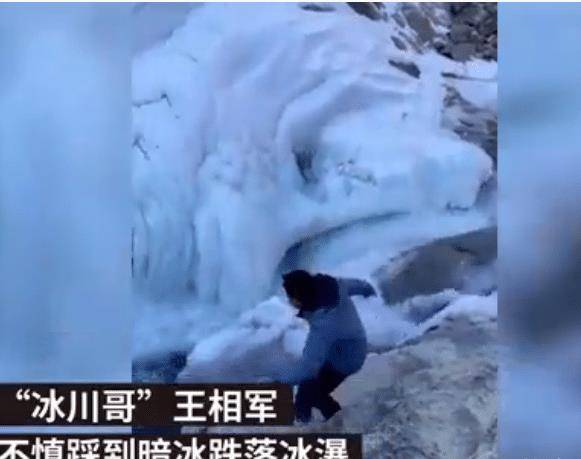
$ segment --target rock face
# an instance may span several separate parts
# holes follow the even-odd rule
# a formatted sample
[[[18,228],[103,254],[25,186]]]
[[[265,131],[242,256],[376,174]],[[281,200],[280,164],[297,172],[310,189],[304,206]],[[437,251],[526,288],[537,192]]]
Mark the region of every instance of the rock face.
[[[465,3],[398,3],[387,17],[396,23],[398,27],[393,27],[392,41],[401,50],[409,50],[421,53],[432,50],[459,63],[474,59],[489,61],[497,61],[497,3],[486,3],[469,2]],[[479,106],[464,98],[455,86],[459,79],[470,79],[454,75],[444,75],[446,79],[446,89],[442,125],[453,131],[463,139],[480,147],[496,162],[497,150],[497,117],[496,108]],[[396,62],[389,63],[416,78],[420,75],[413,62]],[[475,81],[482,84],[487,82]]]
[[[477,57],[486,60],[497,60],[497,3],[491,3],[466,2],[467,3],[452,3],[448,5],[450,13],[451,25],[448,35],[449,44],[440,49],[443,54],[449,53],[452,58],[458,60],[465,60],[471,57]]]
[[[400,49],[410,48],[416,51],[432,48],[441,54],[454,60],[463,62],[473,58],[488,60],[497,60],[497,3],[488,3],[469,2],[465,3],[401,3],[390,16],[400,27],[399,36],[395,37],[402,46]]]
[[[437,329],[427,333],[420,339],[385,354],[369,357],[362,372],[346,382],[338,391],[337,397],[345,406],[342,417],[332,421],[344,431],[364,431],[364,453],[366,458],[397,459],[410,459],[489,458],[496,457],[497,417],[496,383],[497,379],[496,346],[497,333],[495,321],[488,319],[476,319],[465,316],[457,316],[448,319]],[[325,427],[333,430],[333,424]]]
[[[489,61],[497,59],[497,4],[476,2],[456,3],[429,2],[425,3],[404,2],[394,4],[392,8],[386,8],[386,4],[379,2],[346,2],[355,12],[374,21],[394,21],[397,25],[391,38],[399,49],[420,52],[427,49],[434,49],[439,53],[454,60],[462,62],[475,58]],[[303,3],[300,8],[313,11],[322,12],[334,11],[333,4],[323,3]]]
[[[347,2],[348,5],[356,12],[372,20],[380,20],[385,18],[383,11],[383,4],[380,2]]]
[[[375,277],[385,302],[391,304],[402,302],[417,295],[432,295],[447,289],[452,289],[465,293],[485,293],[495,289],[496,283],[497,231],[495,227],[437,240],[424,246],[415,248],[403,253],[376,272]]]
[[[443,126],[453,131],[463,139],[480,147],[497,163],[497,136],[498,129],[497,114],[496,110],[489,107],[480,107],[462,97],[461,93],[453,86],[453,80],[458,79],[456,75],[446,75],[448,82],[445,87],[443,118],[442,122]]]
[[[364,458],[369,459],[490,459],[497,458],[497,327],[495,318],[483,316],[469,316],[460,313],[447,318],[438,326],[417,339],[386,353],[369,355],[362,370],[345,381],[334,395],[344,409],[327,423],[316,422],[300,426],[262,428],[260,432],[295,433],[328,432],[363,433]],[[257,428],[210,428],[201,430],[212,433],[243,432],[257,432]],[[187,429],[187,432],[200,432],[200,429]]]

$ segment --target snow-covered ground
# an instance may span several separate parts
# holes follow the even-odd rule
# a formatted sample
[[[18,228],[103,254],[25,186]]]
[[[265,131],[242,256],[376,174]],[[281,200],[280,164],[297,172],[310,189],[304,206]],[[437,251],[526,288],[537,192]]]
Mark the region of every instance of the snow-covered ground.
[[[135,218],[133,244],[136,303],[135,355],[140,356],[161,351],[196,347],[194,356],[206,359],[242,342],[260,344],[284,335],[284,349],[299,350],[304,326],[293,320],[278,287],[278,275],[286,266],[301,267],[366,278],[393,254],[428,240],[487,226],[490,215],[474,206],[481,185],[492,175],[492,160],[480,149],[440,127],[444,92],[442,71],[460,75],[458,90],[474,104],[495,105],[495,90],[476,88],[496,78],[496,65],[477,61],[459,64],[433,53],[418,54],[399,50],[389,38],[393,22],[373,22],[342,5],[330,13],[307,12],[294,4],[207,4],[191,10],[184,23],[167,38],[135,55],[133,74]],[[395,324],[388,341],[396,341],[411,334],[416,327],[374,299],[359,307],[371,335],[386,340],[383,332],[369,328],[378,323]],[[415,79],[389,64],[389,60],[413,60],[422,73]],[[269,325],[257,329],[248,326],[264,320]]]
[[[271,378],[283,368],[288,368],[300,357],[307,335],[308,329],[304,321],[297,318],[290,306],[279,298],[273,297],[251,310],[244,313],[237,322],[199,342],[189,356],[186,367],[180,376],[180,381],[256,381],[262,378]],[[353,299],[365,326],[371,353],[382,352],[404,343],[421,335],[428,330],[443,323],[446,318],[467,315],[475,319],[497,317],[497,293],[486,296],[470,295],[461,295],[453,291],[445,291],[440,294],[423,298],[427,306],[438,303],[445,299],[451,303],[447,307],[420,324],[416,324],[402,314],[400,309],[386,307],[379,298],[362,299],[358,298]]]

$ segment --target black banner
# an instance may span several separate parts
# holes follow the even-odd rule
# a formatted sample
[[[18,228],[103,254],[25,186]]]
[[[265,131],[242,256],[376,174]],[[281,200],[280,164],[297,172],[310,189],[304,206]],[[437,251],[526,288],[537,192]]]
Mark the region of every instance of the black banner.
[[[44,435],[40,436],[26,435],[0,436],[0,457],[7,459],[53,459],[57,458],[104,459],[285,459],[362,459],[362,444],[360,435],[327,434],[287,435],[221,435],[147,437],[134,437],[123,435],[62,435],[56,436]]]
[[[196,426],[221,425],[292,425],[294,416],[292,387],[280,384],[187,384],[182,385],[138,384],[0,384],[0,425],[17,426],[42,425],[96,425],[119,426],[126,425],[149,427],[188,425]]]

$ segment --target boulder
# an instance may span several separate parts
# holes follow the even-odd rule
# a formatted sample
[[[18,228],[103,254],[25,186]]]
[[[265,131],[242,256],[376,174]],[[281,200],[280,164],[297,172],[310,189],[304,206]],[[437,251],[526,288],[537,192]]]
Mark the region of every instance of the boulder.
[[[386,265],[380,268],[374,275],[384,301],[389,304],[399,303],[418,295],[431,295],[448,289],[452,289],[466,293],[487,293],[496,287],[496,271],[495,262],[497,255],[497,227],[488,228],[437,240],[425,245],[411,249],[395,257]]]
[[[419,78],[421,73],[418,67],[414,62],[389,59],[388,61],[390,65],[402,71],[410,76],[414,78]]]
[[[346,380],[334,394],[344,409],[326,423],[316,421],[309,424],[286,427],[246,428],[219,427],[199,429],[193,428],[184,429],[184,433],[303,433],[363,433],[363,451],[365,459],[404,459],[497,458],[497,325],[495,317],[460,314],[451,316],[422,336],[387,353],[369,355],[361,371]]]
[[[440,326],[414,341],[385,354],[370,356],[363,370],[345,383],[337,392],[337,398],[346,406],[341,417],[334,421],[341,430],[364,432],[364,457],[370,459],[407,459],[496,458],[497,426],[497,375],[496,346],[497,334],[496,321],[489,318],[476,319],[463,315],[450,317]]]

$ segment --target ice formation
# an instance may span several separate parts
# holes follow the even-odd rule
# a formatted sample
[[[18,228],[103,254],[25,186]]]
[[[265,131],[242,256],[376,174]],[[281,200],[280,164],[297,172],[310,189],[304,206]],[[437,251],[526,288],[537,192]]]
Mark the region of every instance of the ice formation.
[[[133,80],[135,218],[133,240],[133,268],[139,309],[135,352],[146,352],[164,342],[195,341],[276,293],[276,274],[289,249],[306,240],[371,219],[407,215],[411,224],[397,234],[414,233],[422,224],[425,236],[441,232],[432,215],[454,209],[471,209],[482,183],[492,174],[492,160],[480,149],[439,126],[443,100],[442,71],[490,73],[490,69],[477,61],[462,66],[433,53],[420,54],[398,50],[389,37],[389,25],[356,15],[344,5],[331,14],[317,14],[290,4],[206,4],[192,10],[185,22],[169,38],[139,53],[134,59]],[[422,73],[417,79],[389,64],[389,60],[413,60]],[[482,216],[461,217],[460,227],[478,227]],[[384,234],[390,234],[389,222],[383,225]]]

